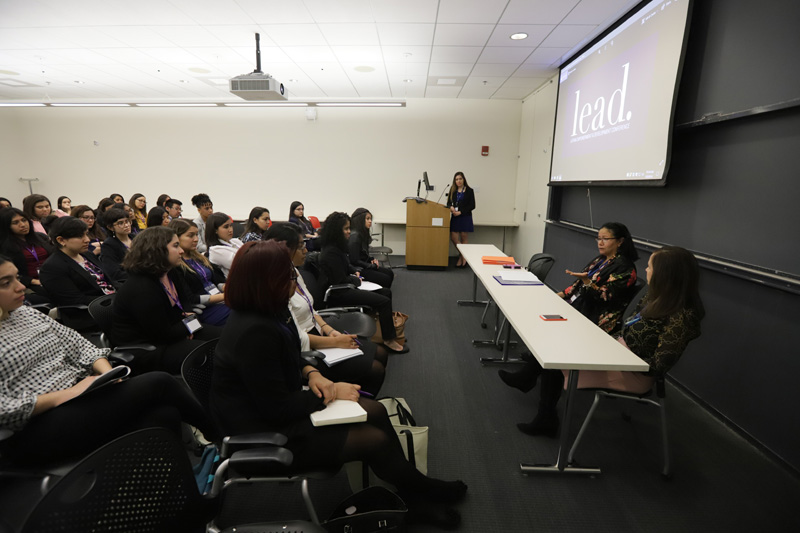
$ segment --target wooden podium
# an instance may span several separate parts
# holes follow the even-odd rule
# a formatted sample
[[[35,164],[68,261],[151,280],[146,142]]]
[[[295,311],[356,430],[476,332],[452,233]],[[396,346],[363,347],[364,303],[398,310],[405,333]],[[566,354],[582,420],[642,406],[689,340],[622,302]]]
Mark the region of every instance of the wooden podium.
[[[419,201],[414,198],[407,198],[406,236],[406,264],[408,268],[430,268],[443,269],[447,267],[449,257],[449,234],[450,212],[448,208],[441,204],[425,200]]]

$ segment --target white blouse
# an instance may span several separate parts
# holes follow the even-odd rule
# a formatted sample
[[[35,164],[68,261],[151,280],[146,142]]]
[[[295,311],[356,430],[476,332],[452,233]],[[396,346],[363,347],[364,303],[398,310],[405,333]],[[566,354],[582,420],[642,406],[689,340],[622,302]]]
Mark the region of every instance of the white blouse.
[[[25,305],[11,312],[8,318],[0,323],[0,427],[15,430],[21,429],[31,417],[39,395],[72,387],[80,380],[91,374],[93,365],[96,360],[107,356],[110,350],[98,348],[75,331],[62,325],[40,312]]]
[[[316,329],[315,334],[320,334],[318,324],[315,319],[316,311],[312,310],[314,301],[313,297],[307,288],[300,273],[296,270],[297,276],[298,289],[292,296],[289,301],[289,308],[299,334],[301,342],[301,351],[306,351],[310,350],[310,342],[308,336],[309,331]]]
[[[214,245],[209,248],[209,261],[219,266],[226,277],[228,276],[233,260],[239,248],[243,245],[242,241],[236,238],[232,238],[227,244]]]

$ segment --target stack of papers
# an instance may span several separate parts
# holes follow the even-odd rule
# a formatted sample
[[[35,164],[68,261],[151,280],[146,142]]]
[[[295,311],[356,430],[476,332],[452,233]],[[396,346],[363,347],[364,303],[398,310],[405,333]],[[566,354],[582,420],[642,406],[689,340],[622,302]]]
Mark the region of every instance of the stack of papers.
[[[363,351],[357,348],[325,348],[316,350],[326,355],[325,356],[324,362],[330,367],[340,362],[363,354]]]
[[[358,289],[368,291],[374,291],[382,288],[382,286],[373,282],[365,281],[367,280],[362,280],[360,285],[359,285]]]
[[[526,270],[516,269],[505,269],[498,271],[497,275],[493,276],[501,285],[543,285],[543,282],[538,279],[534,274]]]
[[[341,400],[337,399],[328,404],[323,410],[314,412],[310,416],[313,426],[317,427],[321,426],[363,422],[367,420],[367,412],[360,406],[358,402],[346,400]]]
[[[512,265],[517,263],[513,257],[501,256],[484,256],[480,259],[482,259],[483,264],[492,264],[501,265],[508,264]]]

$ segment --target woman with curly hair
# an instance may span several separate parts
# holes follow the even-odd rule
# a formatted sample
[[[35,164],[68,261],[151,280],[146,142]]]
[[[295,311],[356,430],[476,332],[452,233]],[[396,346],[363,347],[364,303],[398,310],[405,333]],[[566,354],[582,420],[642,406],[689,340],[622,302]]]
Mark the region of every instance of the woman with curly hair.
[[[219,337],[220,329],[209,325],[201,326],[196,315],[201,311],[200,298],[189,290],[175,269],[181,265],[183,252],[180,246],[178,237],[172,229],[160,225],[142,231],[133,241],[122,265],[129,277],[117,293],[113,305],[111,339],[115,345],[146,342],[156,346],[156,350],[138,356],[130,366],[137,372],[163,370],[173,374],[179,374],[183,360],[201,342]]]

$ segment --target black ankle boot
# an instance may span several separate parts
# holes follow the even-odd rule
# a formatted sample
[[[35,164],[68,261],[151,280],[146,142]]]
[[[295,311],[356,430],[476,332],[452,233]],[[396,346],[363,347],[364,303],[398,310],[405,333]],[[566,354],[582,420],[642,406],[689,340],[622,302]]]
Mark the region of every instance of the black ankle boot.
[[[525,393],[527,393],[535,387],[537,379],[542,371],[541,366],[535,361],[531,363],[527,363],[518,371],[512,373],[502,369],[498,371],[498,375],[504,383]]]

